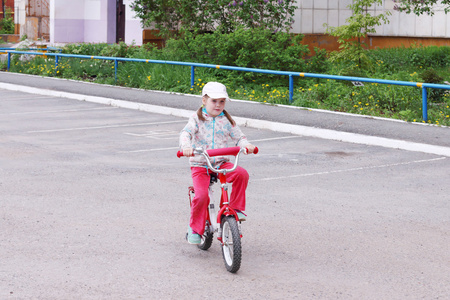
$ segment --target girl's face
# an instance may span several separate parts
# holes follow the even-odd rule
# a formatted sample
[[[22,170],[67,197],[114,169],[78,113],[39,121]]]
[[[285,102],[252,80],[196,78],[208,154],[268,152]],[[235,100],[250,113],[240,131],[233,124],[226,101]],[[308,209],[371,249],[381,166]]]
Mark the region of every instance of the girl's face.
[[[207,112],[210,116],[215,117],[219,115],[224,111],[226,99],[224,98],[215,99],[205,96],[202,98],[202,102]]]

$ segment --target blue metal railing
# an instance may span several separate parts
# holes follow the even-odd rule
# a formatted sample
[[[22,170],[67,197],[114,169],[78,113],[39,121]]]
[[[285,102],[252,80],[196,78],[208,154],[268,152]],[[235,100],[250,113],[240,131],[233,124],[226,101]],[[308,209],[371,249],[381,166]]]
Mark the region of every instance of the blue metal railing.
[[[55,75],[58,71],[59,57],[87,59],[109,60],[114,61],[115,79],[117,83],[117,78],[118,62],[138,62],[186,66],[190,66],[191,70],[191,88],[195,83],[195,67],[210,68],[214,68],[223,70],[238,71],[269,74],[276,75],[288,76],[289,80],[289,101],[292,102],[294,89],[294,76],[298,77],[302,77],[326,79],[373,83],[404,86],[417,87],[422,89],[422,117],[425,122],[428,121],[428,108],[427,99],[428,95],[427,90],[429,88],[450,90],[450,85],[415,82],[399,81],[391,80],[344,76],[321,74],[270,70],[239,67],[188,62],[141,59],[114,57],[97,56],[51,53],[6,50],[8,57],[7,67],[10,71],[11,54],[43,55],[55,57]],[[38,49],[41,51],[44,49]]]

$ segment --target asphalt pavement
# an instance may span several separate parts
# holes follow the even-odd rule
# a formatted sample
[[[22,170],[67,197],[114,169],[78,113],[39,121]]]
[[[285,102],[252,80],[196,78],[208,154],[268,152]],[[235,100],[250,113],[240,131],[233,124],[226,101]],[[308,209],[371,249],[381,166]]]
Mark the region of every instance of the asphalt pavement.
[[[0,258],[0,299],[195,299],[224,297],[236,299],[450,299],[450,236],[448,128],[430,126],[238,101],[227,104],[227,108],[243,128],[249,140],[260,148],[259,154],[242,156],[240,163],[250,174],[246,211],[249,219],[242,224],[243,261],[237,274],[226,272],[217,238],[206,252],[184,241],[189,218],[188,187],[191,183],[187,159],[176,157],[179,132],[200,102],[199,97],[138,90],[17,74],[0,73]]]

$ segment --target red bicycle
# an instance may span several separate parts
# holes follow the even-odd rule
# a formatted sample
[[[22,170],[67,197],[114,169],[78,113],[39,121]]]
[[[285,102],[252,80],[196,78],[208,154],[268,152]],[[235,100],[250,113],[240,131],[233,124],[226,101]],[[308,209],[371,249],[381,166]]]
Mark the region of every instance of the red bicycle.
[[[209,193],[210,203],[208,207],[206,224],[205,225],[205,231],[201,238],[201,242],[197,247],[203,250],[208,250],[212,244],[215,231],[221,246],[224,262],[227,270],[232,273],[236,272],[240,269],[242,255],[241,248],[241,241],[242,235],[241,226],[241,222],[235,210],[229,206],[228,185],[225,174],[232,172],[237,168],[240,154],[246,151],[246,148],[234,147],[227,148],[204,150],[200,148],[194,149],[194,155],[202,155],[206,160],[208,167],[212,172],[210,182]],[[209,158],[216,156],[225,156],[227,155],[236,156],[232,169],[217,169],[212,166]],[[219,210],[216,216],[214,199],[212,196],[212,186],[219,180],[221,186],[221,195],[219,205]],[[191,185],[189,188],[189,199],[191,203],[191,196],[195,193],[194,189]],[[183,151],[178,151],[177,156],[179,157],[183,156]],[[258,151],[257,146],[253,153],[257,155]]]

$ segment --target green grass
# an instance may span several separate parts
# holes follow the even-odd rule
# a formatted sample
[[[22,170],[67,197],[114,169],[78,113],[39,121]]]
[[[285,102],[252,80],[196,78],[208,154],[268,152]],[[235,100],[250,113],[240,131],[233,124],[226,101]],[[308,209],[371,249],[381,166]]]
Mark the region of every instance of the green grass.
[[[117,85],[136,88],[195,94],[199,95],[204,84],[209,81],[220,81],[227,85],[230,98],[257,101],[270,104],[288,104],[304,107],[399,119],[411,122],[422,122],[422,103],[421,88],[366,83],[362,86],[354,86],[345,81],[305,78],[295,78],[295,89],[292,103],[289,103],[288,78],[284,77],[254,75],[243,77],[241,72],[201,68],[195,68],[195,85],[190,87],[190,67],[159,64],[130,62],[119,62],[117,73]],[[370,70],[359,70],[357,66],[337,65],[329,65],[324,73],[342,75],[354,74],[371,78],[419,82],[423,82],[424,70],[433,67],[433,72],[445,79],[450,77],[450,71],[446,61],[450,62],[450,51],[443,47],[419,47],[417,48],[401,48],[369,51],[374,63]],[[58,70],[55,70],[53,58],[38,57],[26,62],[19,61],[18,56],[14,56],[10,71],[13,72],[89,81],[102,84],[116,84],[114,74],[114,62],[92,59],[60,58]],[[450,97],[445,90],[429,90],[430,100],[428,111],[429,124],[450,126]],[[132,47],[127,53],[122,47],[114,46],[123,52],[121,56],[142,58],[161,59],[161,57],[149,57],[150,53],[143,47]],[[96,55],[104,53],[106,48],[96,48]],[[0,67],[6,70],[6,61]],[[90,52],[88,48],[82,51]]]

